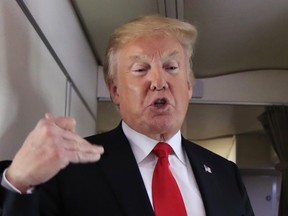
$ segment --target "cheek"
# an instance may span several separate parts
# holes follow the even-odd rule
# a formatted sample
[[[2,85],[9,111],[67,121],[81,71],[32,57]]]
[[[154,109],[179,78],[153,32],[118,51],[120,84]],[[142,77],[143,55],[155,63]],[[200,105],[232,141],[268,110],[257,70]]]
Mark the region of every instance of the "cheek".
[[[144,84],[133,82],[135,81],[129,81],[125,82],[122,82],[122,83],[119,89],[119,95],[122,101],[125,102],[135,102],[135,106],[136,104],[136,102],[140,100],[143,96],[143,89],[142,85]]]
[[[146,79],[142,77],[126,77],[125,81],[124,78],[121,83],[122,83],[122,88],[127,92],[125,93],[134,94],[141,94],[147,87],[149,85],[147,79]]]
[[[178,82],[178,86],[183,86],[180,88],[176,86],[175,88],[175,92],[176,90],[177,92],[175,96],[175,99],[177,100],[179,101],[177,102],[181,104],[181,108],[185,108],[189,102],[192,96],[192,91],[191,87],[187,82],[187,85],[183,85],[183,82],[179,83]]]

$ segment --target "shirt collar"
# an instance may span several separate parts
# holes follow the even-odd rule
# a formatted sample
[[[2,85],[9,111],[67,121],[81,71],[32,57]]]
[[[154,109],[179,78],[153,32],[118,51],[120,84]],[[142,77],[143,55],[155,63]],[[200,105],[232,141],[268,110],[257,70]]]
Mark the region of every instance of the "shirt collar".
[[[122,122],[122,129],[130,144],[135,157],[138,164],[146,158],[151,152],[155,146],[159,141],[150,138],[140,133],[139,133],[131,128],[123,121]],[[184,164],[186,164],[183,149],[181,143],[181,136],[180,129],[177,133],[166,142],[167,143],[171,146],[175,154],[180,161]]]

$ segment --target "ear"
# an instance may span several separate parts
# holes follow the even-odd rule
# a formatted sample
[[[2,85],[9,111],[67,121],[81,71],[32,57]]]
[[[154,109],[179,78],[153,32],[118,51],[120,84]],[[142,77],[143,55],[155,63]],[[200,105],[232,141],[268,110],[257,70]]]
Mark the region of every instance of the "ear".
[[[188,88],[189,93],[188,91],[189,96],[189,99],[191,99],[193,94],[193,84],[191,80],[189,79],[187,82]]]
[[[110,81],[112,82],[109,82],[107,86],[109,90],[111,98],[114,103],[114,104],[119,105],[119,96],[117,83],[116,85],[114,81]]]

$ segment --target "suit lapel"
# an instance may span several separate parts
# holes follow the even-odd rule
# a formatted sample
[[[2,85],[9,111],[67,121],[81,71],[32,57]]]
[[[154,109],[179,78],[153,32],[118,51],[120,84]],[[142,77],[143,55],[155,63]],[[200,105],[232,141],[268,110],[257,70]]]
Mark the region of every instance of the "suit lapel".
[[[195,176],[203,201],[205,207],[206,215],[209,216],[214,216],[225,215],[224,210],[225,206],[221,197],[221,191],[219,190],[216,170],[213,169],[213,163],[208,157],[203,154],[203,149],[200,147],[184,139],[182,143],[185,149]]]
[[[137,215],[138,216],[154,216],[154,212],[151,205],[138,166],[132,151],[130,145],[123,132],[121,126],[118,126],[112,133],[110,137],[113,137],[113,141],[111,140],[104,144],[105,152],[100,161],[101,166],[106,177],[112,189],[115,193],[115,195],[125,215],[133,216]]]
[[[104,142],[105,153],[99,162],[100,167],[101,166],[109,184],[114,192],[117,199],[123,211],[124,215],[131,216],[154,216],[154,212],[148,196],[136,161],[129,143],[124,134],[120,125],[108,135],[108,137]],[[218,185],[217,175],[217,171],[213,169],[213,162],[204,153],[202,148],[194,144],[187,140],[183,139],[182,143],[189,159],[204,203],[206,214],[208,216],[214,216],[225,215],[225,206],[224,199],[221,199],[222,195]]]

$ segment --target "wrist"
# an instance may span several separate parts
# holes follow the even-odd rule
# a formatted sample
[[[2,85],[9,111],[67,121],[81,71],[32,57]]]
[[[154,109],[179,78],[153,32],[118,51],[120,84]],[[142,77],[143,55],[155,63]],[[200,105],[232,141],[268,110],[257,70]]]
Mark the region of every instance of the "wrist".
[[[23,194],[30,193],[32,192],[33,188],[33,187],[29,185],[29,184],[22,180],[21,175],[18,175],[12,171],[11,170],[10,166],[9,168],[5,170],[4,175],[4,176],[9,184],[13,189],[19,193]]]

